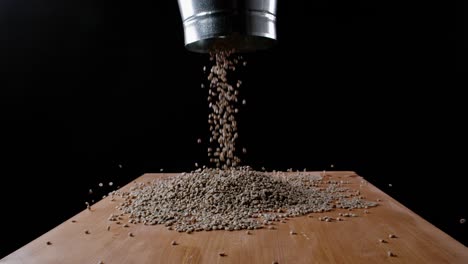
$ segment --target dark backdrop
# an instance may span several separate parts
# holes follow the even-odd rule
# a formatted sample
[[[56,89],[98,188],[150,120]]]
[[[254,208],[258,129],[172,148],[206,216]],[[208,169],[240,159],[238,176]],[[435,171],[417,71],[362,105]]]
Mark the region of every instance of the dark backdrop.
[[[206,92],[199,87],[203,80],[202,67],[209,62],[206,56],[190,53],[184,49],[182,27],[176,1],[87,1],[34,1],[0,0],[0,184],[1,218],[0,257],[22,246],[85,208],[84,202],[96,199],[112,189],[106,184],[122,185],[146,172],[178,172],[193,169],[194,162],[205,162],[205,146],[196,144],[196,138],[208,138]],[[336,170],[354,170],[414,211],[461,242],[467,244],[467,224],[460,224],[460,218],[467,218],[465,187],[461,182],[464,177],[466,142],[463,127],[466,102],[460,94],[466,86],[466,6],[453,6],[448,9],[437,6],[428,11],[406,5],[376,4],[371,1],[332,2],[324,0],[306,4],[301,1],[279,1],[278,18],[278,44],[271,50],[247,55],[248,65],[239,76],[245,82],[240,94],[248,100],[239,117],[240,145],[249,149],[243,160],[254,168],[324,170],[334,164]],[[107,187],[98,188],[100,181]]]

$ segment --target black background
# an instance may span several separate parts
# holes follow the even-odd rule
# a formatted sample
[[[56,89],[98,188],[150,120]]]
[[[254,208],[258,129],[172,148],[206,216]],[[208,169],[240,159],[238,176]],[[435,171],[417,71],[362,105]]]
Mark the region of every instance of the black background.
[[[98,183],[114,182],[114,187],[124,184],[146,172],[178,172],[194,169],[194,162],[205,163],[205,146],[196,144],[197,138],[208,139],[206,91],[199,88],[203,78],[202,67],[208,63],[208,57],[184,50],[182,25],[176,1],[56,1],[21,1],[5,0],[0,2],[0,204],[1,233],[0,238],[0,257],[22,246],[85,208],[84,202],[96,199],[112,189],[107,186],[99,189]],[[465,177],[466,124],[466,102],[460,94],[466,86],[467,59],[466,6],[437,6],[411,7],[407,4],[375,3],[371,1],[348,1],[344,3],[324,1],[278,1],[278,44],[271,50],[246,55],[249,65],[239,74],[244,83],[240,93],[248,102],[239,115],[240,145],[249,149],[243,160],[254,168],[324,170],[334,164],[336,170],[353,170],[456,239],[467,245],[467,226],[458,222],[467,216]]]

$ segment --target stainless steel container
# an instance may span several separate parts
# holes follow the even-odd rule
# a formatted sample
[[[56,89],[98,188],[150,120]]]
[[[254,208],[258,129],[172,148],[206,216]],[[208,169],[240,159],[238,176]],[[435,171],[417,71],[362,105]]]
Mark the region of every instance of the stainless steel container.
[[[183,22],[185,42],[185,47],[191,51],[201,53],[206,53],[213,49],[220,48],[234,48],[238,52],[249,52],[271,47],[276,42],[276,16],[277,0],[178,0],[179,7]]]

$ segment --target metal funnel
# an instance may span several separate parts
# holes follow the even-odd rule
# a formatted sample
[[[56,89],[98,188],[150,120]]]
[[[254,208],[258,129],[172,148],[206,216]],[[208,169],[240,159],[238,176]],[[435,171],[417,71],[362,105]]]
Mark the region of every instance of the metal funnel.
[[[185,47],[191,51],[201,53],[207,53],[211,50],[219,48],[230,49],[234,49],[238,52],[249,52],[257,50],[266,49],[272,46],[276,40],[276,16],[277,0],[178,0],[179,7],[184,27]]]

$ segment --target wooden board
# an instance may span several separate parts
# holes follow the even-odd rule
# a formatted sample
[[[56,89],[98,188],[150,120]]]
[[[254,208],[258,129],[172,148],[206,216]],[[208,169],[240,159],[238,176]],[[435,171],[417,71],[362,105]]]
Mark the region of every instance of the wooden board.
[[[162,226],[131,225],[127,228],[108,221],[108,216],[116,211],[118,200],[111,202],[109,196],[92,206],[92,211],[85,210],[1,260],[0,263],[45,263],[49,264],[76,263],[97,263],[102,260],[104,264],[131,263],[271,263],[276,260],[279,264],[291,263],[468,263],[468,248],[426,221],[369,183],[362,184],[364,180],[352,172],[327,172],[329,178],[350,181],[350,186],[357,189],[369,200],[381,199],[380,205],[366,214],[361,210],[354,210],[358,217],[345,218],[343,222],[319,222],[318,217],[326,215],[336,217],[341,210],[326,213],[314,214],[312,218],[306,216],[291,219],[286,223],[278,223],[275,230],[264,229],[252,231],[252,235],[247,235],[245,231],[214,231],[189,234],[170,231]],[[146,182],[159,177],[170,177],[172,174],[146,174],[137,179],[137,182]],[[389,250],[395,253],[395,257],[386,256]],[[388,234],[395,234],[397,238],[389,239]],[[295,230],[298,235],[290,235],[290,230]],[[380,243],[378,239],[385,239],[389,243]],[[170,245],[173,240],[178,242],[177,246]],[[219,256],[220,251],[228,255],[224,257]],[[129,237],[128,232],[133,232],[134,237]],[[121,189],[129,189],[130,184]],[[91,234],[83,233],[87,229]],[[46,245],[49,240],[53,245]],[[106,231],[110,223],[111,229]]]

